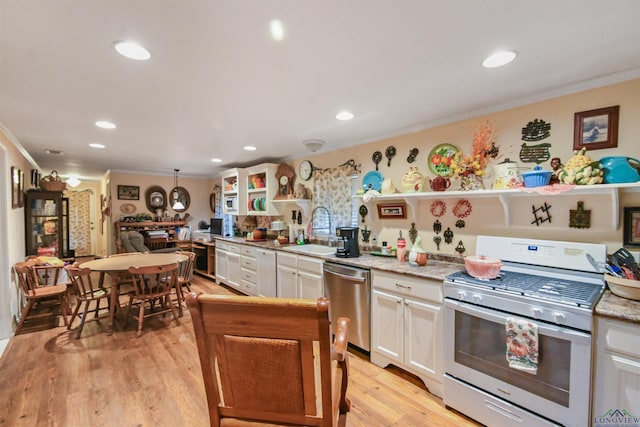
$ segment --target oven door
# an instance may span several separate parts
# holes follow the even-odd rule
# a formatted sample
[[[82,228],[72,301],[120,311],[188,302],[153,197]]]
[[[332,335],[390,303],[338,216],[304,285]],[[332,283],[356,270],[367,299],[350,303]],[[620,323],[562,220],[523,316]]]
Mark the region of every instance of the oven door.
[[[512,315],[462,302],[445,298],[444,323],[444,365],[446,374],[491,394],[556,422],[569,426],[588,426],[590,410],[591,344],[591,335],[582,332],[532,320],[538,324],[539,346],[539,357],[537,375],[510,368],[506,356],[506,335],[505,320]],[[444,400],[447,405],[447,389],[445,385]],[[466,408],[455,408],[463,412]]]

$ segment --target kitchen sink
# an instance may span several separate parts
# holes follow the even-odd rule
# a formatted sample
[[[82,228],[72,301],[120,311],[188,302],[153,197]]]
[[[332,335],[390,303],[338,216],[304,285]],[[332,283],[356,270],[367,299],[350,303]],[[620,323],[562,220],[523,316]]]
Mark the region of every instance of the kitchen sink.
[[[330,255],[336,253],[336,248],[323,245],[315,244],[307,244],[303,245],[299,245],[283,246],[282,249],[287,251],[304,254],[323,255]]]

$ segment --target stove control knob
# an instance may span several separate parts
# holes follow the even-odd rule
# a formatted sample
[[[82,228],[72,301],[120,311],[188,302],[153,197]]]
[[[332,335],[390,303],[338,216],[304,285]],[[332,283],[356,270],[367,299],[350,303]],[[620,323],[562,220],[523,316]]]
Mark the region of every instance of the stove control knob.
[[[472,296],[473,302],[477,304],[481,302],[482,298],[482,296],[478,294],[473,294]]]
[[[540,318],[543,312],[542,309],[535,307],[531,309],[532,315],[535,319],[536,319]]]
[[[559,324],[564,323],[565,318],[566,318],[564,314],[556,312],[554,312],[553,315],[554,321]]]
[[[458,291],[458,299],[461,300],[465,300],[466,298],[466,292],[462,291]]]

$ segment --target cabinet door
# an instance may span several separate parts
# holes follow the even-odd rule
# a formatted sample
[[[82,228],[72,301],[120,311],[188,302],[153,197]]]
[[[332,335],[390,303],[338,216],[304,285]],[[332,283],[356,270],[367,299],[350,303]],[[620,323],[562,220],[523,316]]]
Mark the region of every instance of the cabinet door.
[[[239,253],[231,252],[227,253],[228,267],[228,271],[227,284],[238,289],[241,289],[241,264],[240,259],[241,257]]]
[[[442,320],[442,312],[441,307],[409,298],[405,298],[403,303],[404,305],[405,339],[405,364],[413,369],[420,371],[430,376],[439,378],[442,374],[441,369],[441,352],[442,346],[441,342]]]
[[[228,276],[228,272],[229,270],[228,265],[227,252],[219,248],[217,248],[215,252],[216,256],[215,257],[215,263],[216,283],[226,283]]]
[[[297,298],[297,269],[282,265],[278,265],[277,274],[277,297],[284,298]]]
[[[305,299],[317,299],[323,295],[323,284],[321,275],[313,274],[303,271],[298,270],[298,297]]]
[[[631,411],[636,416],[640,399],[640,359],[631,358],[610,352],[605,350],[598,355],[598,361],[596,373],[594,412],[594,417],[604,416],[607,411],[611,409],[615,409]]]
[[[277,292],[276,255],[275,251],[261,249],[257,249],[256,254],[258,269],[257,275],[258,287],[258,294],[267,297],[277,297]]]
[[[404,359],[404,340],[403,309],[403,298],[397,296],[389,293],[373,289],[372,294],[372,351],[377,352],[388,358],[395,360],[401,367]]]

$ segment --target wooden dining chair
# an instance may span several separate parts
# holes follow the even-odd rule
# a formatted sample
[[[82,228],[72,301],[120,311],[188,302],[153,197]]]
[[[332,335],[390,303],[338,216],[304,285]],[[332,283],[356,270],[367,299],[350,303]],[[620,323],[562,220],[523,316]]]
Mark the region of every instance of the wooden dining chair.
[[[335,326],[335,341],[331,344],[330,322],[328,314],[329,302],[326,298],[314,300],[236,296],[223,296],[200,293],[188,294],[187,303],[192,319],[205,387],[211,426],[234,426],[285,425],[324,426],[344,425],[351,404],[346,396],[348,377],[348,361],[346,353],[348,338],[349,318],[340,318]]]
[[[139,303],[138,326],[138,337],[142,336],[142,327],[144,318],[170,312],[173,314],[175,322],[179,323],[176,309],[171,300],[171,295],[172,291],[176,290],[178,263],[144,267],[137,268],[132,266],[127,270],[132,277],[133,291],[129,293],[129,300],[127,316],[127,322],[133,303]],[[148,304],[149,312],[144,312]],[[158,302],[160,307],[156,306]]]
[[[31,314],[31,310],[35,305],[48,300],[57,300],[59,304],[63,318],[65,327],[68,325],[67,318],[67,285],[63,284],[46,286],[40,286],[38,278],[35,269],[35,262],[30,261],[15,263],[14,269],[26,301],[20,320],[16,328],[15,335],[20,334],[27,318],[35,318],[47,316],[51,316],[51,312],[45,312],[38,314]]]
[[[86,319],[87,314],[94,313],[94,318],[90,321],[98,321],[100,309],[108,311],[109,305],[110,289],[98,285],[94,285],[91,276],[92,271],[87,268],[80,268],[75,265],[64,267],[70,280],[76,297],[76,305],[66,329],[71,329],[72,324],[80,309],[84,305],[80,319],[80,323],[76,330],[76,339],[80,338]],[[103,307],[100,306],[102,300],[106,300],[107,304]],[[90,308],[91,303],[95,303],[94,307]]]

